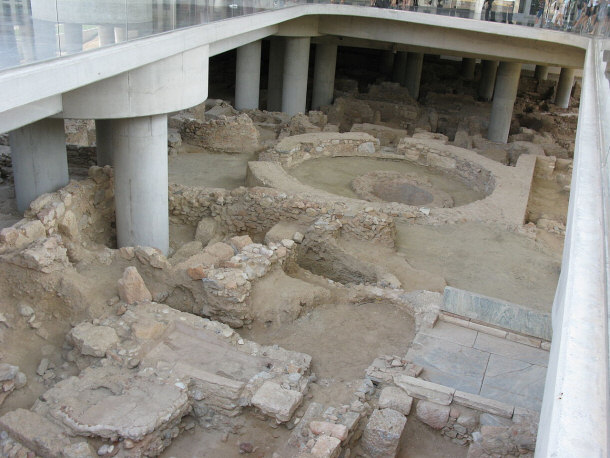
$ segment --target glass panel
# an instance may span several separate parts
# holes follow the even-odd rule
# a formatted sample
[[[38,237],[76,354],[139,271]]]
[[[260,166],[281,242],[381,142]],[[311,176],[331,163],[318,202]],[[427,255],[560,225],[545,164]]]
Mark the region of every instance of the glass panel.
[[[608,0],[0,0],[0,70],[34,62],[72,54],[169,31],[306,3],[335,3],[436,14],[546,28],[583,34],[609,36]]]

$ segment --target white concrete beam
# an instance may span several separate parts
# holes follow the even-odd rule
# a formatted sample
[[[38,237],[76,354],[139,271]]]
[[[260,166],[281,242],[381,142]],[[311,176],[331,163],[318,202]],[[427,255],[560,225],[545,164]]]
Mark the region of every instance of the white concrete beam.
[[[202,46],[116,76],[63,94],[63,114],[65,118],[103,119],[147,116],[178,111],[201,103],[207,99],[208,63],[208,46]]]

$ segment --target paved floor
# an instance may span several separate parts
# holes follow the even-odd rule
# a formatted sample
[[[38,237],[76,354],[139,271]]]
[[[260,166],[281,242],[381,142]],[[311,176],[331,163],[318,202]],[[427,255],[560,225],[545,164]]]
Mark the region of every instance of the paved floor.
[[[541,407],[549,352],[441,321],[438,321],[434,328],[421,331],[417,334],[407,355],[408,359],[424,367],[421,378],[468,392],[511,404],[539,411]]]

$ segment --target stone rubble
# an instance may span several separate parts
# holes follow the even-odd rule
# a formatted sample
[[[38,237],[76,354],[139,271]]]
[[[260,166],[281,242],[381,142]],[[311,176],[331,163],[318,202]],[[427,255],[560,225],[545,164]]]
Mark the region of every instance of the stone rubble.
[[[23,388],[27,384],[27,379],[24,373],[20,371],[18,366],[5,363],[0,363],[0,406],[14,390]]]
[[[120,456],[157,456],[186,425],[181,421],[187,413],[203,420],[211,408],[219,415],[233,416],[250,406],[279,423],[289,421],[307,389],[311,356],[284,350],[276,346],[266,347],[244,340],[228,326],[181,312],[160,304],[148,302],[128,307],[124,313],[106,318],[97,325],[86,322],[77,325],[67,337],[67,344],[74,345],[73,356],[81,370],[80,374],[57,383],[36,402],[30,411],[21,409],[0,417],[0,429],[7,431],[12,439],[44,456],[63,456],[61,450],[78,444],[77,438],[97,438],[104,441],[107,447],[115,447]],[[33,429],[23,428],[24,421]],[[195,356],[192,352],[193,348],[199,349]]]

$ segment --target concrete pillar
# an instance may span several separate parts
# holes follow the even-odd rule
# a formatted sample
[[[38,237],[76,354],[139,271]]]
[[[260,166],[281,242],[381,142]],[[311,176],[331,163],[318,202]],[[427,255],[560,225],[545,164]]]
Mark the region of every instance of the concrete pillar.
[[[404,82],[404,77],[406,72],[407,58],[407,53],[405,52],[398,51],[395,56],[393,69],[392,76],[392,81],[397,82],[403,84]]]
[[[282,99],[282,111],[292,116],[298,113],[304,113],[306,110],[306,103],[309,61],[310,37],[288,37],[286,41],[284,63]]]
[[[420,86],[421,76],[422,71],[424,54],[423,53],[409,52],[408,54],[405,75],[405,85],[412,97],[416,100],[418,99]]]
[[[534,73],[535,78],[539,81],[542,81],[547,79],[549,70],[548,66],[536,65],[535,70],[535,75]]]
[[[14,26],[10,13],[8,17],[0,17],[0,63],[4,66],[11,66],[19,64],[20,60],[15,33]]]
[[[334,97],[334,87],[337,52],[337,44],[317,44],[316,48],[314,73],[312,103],[311,109],[316,110],[322,106],[331,104]]]
[[[482,71],[481,78],[479,83],[478,94],[480,98],[486,101],[491,101],[493,95],[498,65],[498,61],[490,60],[482,60]]]
[[[461,65],[461,75],[464,80],[472,81],[474,78],[475,67],[476,63],[476,59],[472,58],[463,58]]]
[[[267,97],[267,111],[281,111],[282,105],[283,74],[285,47],[285,40],[281,37],[272,37],[270,41],[269,67],[268,74]]]
[[[104,25],[98,25],[98,31],[99,45],[100,47],[109,45],[115,43],[115,33],[114,26]]]
[[[115,35],[115,43],[119,43],[123,42],[127,40],[127,32],[126,27],[115,27],[114,31]]]
[[[380,69],[381,73],[389,77],[391,77],[393,69],[394,63],[395,53],[392,51],[382,51],[381,67]]]
[[[497,75],[488,131],[488,139],[495,142],[506,143],[508,138],[514,104],[516,98],[521,68],[521,63],[509,62],[500,62],[497,71]]]
[[[248,109],[258,109],[259,105],[260,75],[261,51],[261,41],[259,40],[237,48],[236,73],[235,104],[235,108],[239,110]]]
[[[167,254],[169,247],[168,184],[167,128],[167,115],[160,115],[112,120],[115,178],[115,196],[117,241],[119,247],[140,245],[154,247]]]
[[[64,23],[64,39],[60,43],[62,53],[73,54],[82,51],[83,37],[82,24]]]
[[[555,101],[556,105],[561,108],[568,108],[570,100],[570,97],[574,81],[574,77],[575,69],[571,68],[561,68],[559,79],[556,90]]]
[[[96,134],[96,145],[97,165],[101,167],[108,165],[113,166],[113,128],[111,120],[97,119],[99,120],[95,120]]]
[[[31,202],[44,193],[53,192],[67,184],[69,180],[63,119],[46,118],[10,132],[9,139],[11,150],[13,174],[14,178],[17,207],[20,212],[26,211]]]
[[[58,41],[55,29],[56,25],[54,22],[35,19],[33,19],[35,58],[39,60],[57,57]]]

